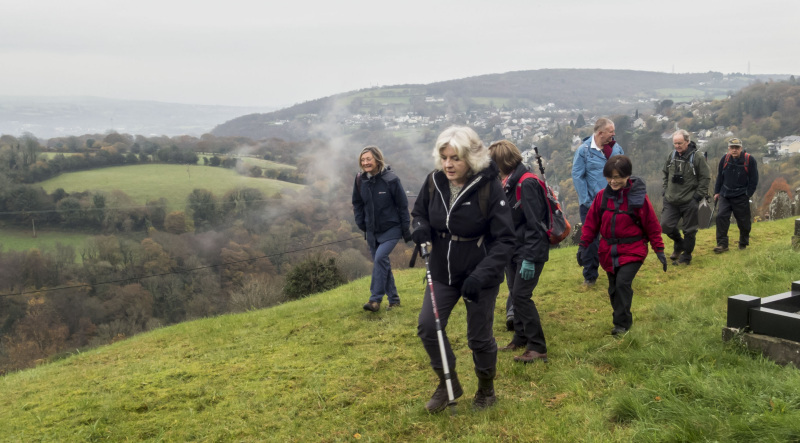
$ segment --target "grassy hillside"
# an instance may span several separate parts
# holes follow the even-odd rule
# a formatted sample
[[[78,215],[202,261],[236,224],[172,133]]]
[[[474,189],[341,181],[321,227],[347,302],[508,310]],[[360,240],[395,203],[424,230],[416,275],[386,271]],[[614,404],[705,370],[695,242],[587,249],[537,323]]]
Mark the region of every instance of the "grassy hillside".
[[[41,250],[50,249],[54,249],[55,245],[59,242],[63,245],[70,245],[75,247],[76,251],[79,251],[86,241],[93,234],[73,233],[68,233],[56,231],[39,231],[38,229],[34,238],[32,229],[24,230],[16,229],[0,228],[0,247],[3,250],[26,251],[33,248],[37,248]]]
[[[239,187],[251,187],[259,189],[267,196],[272,195],[283,189],[301,189],[301,185],[263,178],[244,177],[232,170],[218,167],[156,164],[102,168],[86,171],[67,173],[41,183],[42,187],[49,193],[61,187],[68,192],[80,192],[90,190],[98,190],[111,191],[117,189],[124,192],[138,203],[144,204],[148,201],[163,197],[167,199],[172,209],[183,209],[187,196],[196,188],[208,189],[220,198],[229,190]]]
[[[713,255],[713,229],[700,232],[693,265],[663,273],[651,254],[634,284],[634,328],[621,339],[610,337],[611,313],[602,276],[595,288],[582,292],[574,247],[554,250],[534,294],[548,339],[550,364],[521,365],[513,362],[512,354],[499,353],[496,385],[499,403],[489,411],[473,412],[470,405],[476,382],[466,341],[463,303],[456,307],[448,329],[458,360],[458,369],[466,392],[455,414],[428,415],[422,407],[436,384],[415,330],[423,289],[423,269],[417,268],[395,274],[404,306],[389,312],[367,313],[360,308],[367,298],[369,279],[358,280],[335,290],[265,310],[200,320],[165,328],[0,379],[0,420],[3,438],[12,441],[156,440],[179,441],[474,441],[795,441],[800,439],[800,373],[794,367],[781,367],[736,345],[721,342],[728,296],[742,293],[761,296],[787,291],[791,281],[800,279],[798,254],[790,249],[793,219],[755,224],[750,249]],[[500,346],[510,340],[502,315],[506,289],[501,287],[495,331]]]

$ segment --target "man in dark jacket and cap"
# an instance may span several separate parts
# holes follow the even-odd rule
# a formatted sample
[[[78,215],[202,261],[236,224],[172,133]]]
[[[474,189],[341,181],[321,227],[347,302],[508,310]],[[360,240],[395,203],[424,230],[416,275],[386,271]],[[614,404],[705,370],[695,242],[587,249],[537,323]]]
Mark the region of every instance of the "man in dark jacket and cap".
[[[751,227],[750,199],[755,192],[758,182],[758,172],[755,159],[743,149],[742,142],[739,138],[731,138],[728,143],[728,153],[720,160],[713,198],[718,201],[719,208],[716,220],[716,230],[717,246],[713,249],[715,253],[723,253],[728,251],[728,231],[730,224],[730,216],[732,212],[739,228],[739,240],[738,247],[741,251],[748,246]]]

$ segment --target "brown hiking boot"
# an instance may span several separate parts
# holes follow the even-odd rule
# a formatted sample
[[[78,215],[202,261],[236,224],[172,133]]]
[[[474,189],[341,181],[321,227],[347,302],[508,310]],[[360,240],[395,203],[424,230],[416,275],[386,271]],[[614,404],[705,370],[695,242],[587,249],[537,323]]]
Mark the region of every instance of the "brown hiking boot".
[[[670,260],[674,260],[672,261],[678,260],[678,259],[683,251],[683,249],[677,246],[675,246],[672,254],[669,256]]]
[[[717,245],[713,250],[713,252],[718,254],[723,253],[728,251],[729,249],[727,245]]]
[[[400,302],[399,301],[396,303],[391,303],[387,306],[386,310],[388,311],[401,306]]]
[[[376,312],[378,312],[380,308],[380,303],[378,302],[367,302],[367,303],[363,305],[363,309],[367,311]]]
[[[437,413],[446,409],[449,404],[449,398],[447,390],[446,382],[443,370],[440,369],[435,371],[439,377],[439,383],[436,389],[430,399],[425,406],[426,410],[430,413]],[[454,371],[451,374],[451,383],[454,397],[454,401],[463,395],[463,390]]]
[[[525,363],[531,363],[537,360],[541,360],[542,362],[547,363],[548,361],[547,357],[547,353],[541,353],[531,350],[526,350],[522,355],[513,357],[515,361]]]
[[[507,345],[498,349],[500,351],[514,351],[522,348],[523,347],[516,344],[512,341]]]

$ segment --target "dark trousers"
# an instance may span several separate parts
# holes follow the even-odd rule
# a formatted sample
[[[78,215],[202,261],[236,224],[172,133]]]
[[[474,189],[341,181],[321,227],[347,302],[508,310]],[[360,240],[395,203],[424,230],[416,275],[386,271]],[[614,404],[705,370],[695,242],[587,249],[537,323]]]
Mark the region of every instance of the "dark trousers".
[[[749,239],[751,228],[751,217],[749,197],[745,194],[739,196],[727,198],[722,196],[719,197],[718,208],[718,212],[716,220],[716,236],[718,245],[725,246],[729,246],[728,233],[730,222],[730,217],[732,212],[739,230],[739,245],[749,245]]]
[[[685,254],[691,256],[695,246],[696,238],[696,234],[699,228],[698,213],[699,207],[699,203],[693,200],[682,205],[674,205],[664,200],[661,218],[661,224],[662,232],[674,241],[675,249],[684,251]],[[679,229],[679,223],[682,218],[683,222]],[[684,237],[681,236],[680,230],[684,232]]]
[[[471,350],[476,374],[479,379],[494,379],[496,372],[497,346],[493,333],[493,319],[496,299],[499,291],[499,285],[481,289],[478,303],[466,301],[467,337],[468,345]],[[426,287],[422,308],[418,320],[418,334],[429,357],[431,366],[435,370],[443,369],[436,329],[436,323],[431,300],[430,287]],[[435,298],[444,342],[445,352],[450,370],[454,372],[456,365],[456,359],[446,333],[446,328],[450,314],[461,296],[460,289],[449,285],[434,281],[433,285]]]
[[[631,311],[633,291],[632,284],[634,278],[642,265],[642,262],[633,262],[614,268],[615,273],[607,272],[609,285],[608,290],[610,300],[613,311],[613,325],[627,329],[630,329],[633,323]]]
[[[599,234],[590,245],[586,248],[583,260],[584,260],[583,273],[584,279],[593,282],[598,278],[599,258],[598,252],[599,244]],[[589,208],[580,204],[579,208],[581,223],[584,224]]]
[[[512,288],[510,297],[513,301],[514,311],[514,329],[515,333],[512,342],[519,346],[524,346],[528,349],[541,353],[547,353],[546,343],[538,311],[532,297],[533,291],[537,285],[545,262],[535,262],[535,276],[529,280],[524,280],[519,272],[521,264],[512,262],[507,267],[507,279],[514,282],[509,284]]]

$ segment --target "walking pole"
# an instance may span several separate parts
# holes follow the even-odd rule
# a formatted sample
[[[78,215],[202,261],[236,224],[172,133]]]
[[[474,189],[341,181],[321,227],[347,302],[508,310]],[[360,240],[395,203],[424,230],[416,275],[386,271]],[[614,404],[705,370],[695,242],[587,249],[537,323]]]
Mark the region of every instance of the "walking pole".
[[[711,226],[711,223],[713,220],[715,210],[716,212],[717,207],[718,199],[715,199],[715,203],[710,218],[709,217],[708,228],[712,227]]]
[[[448,406],[450,407],[451,415],[455,415],[456,411],[455,407],[456,403],[454,396],[449,366],[446,355],[442,330],[435,298],[431,274],[429,264],[429,252],[427,247],[427,243],[421,245],[421,256],[424,258],[426,267],[426,275],[429,288],[433,311],[435,318],[435,323],[440,353],[443,364],[443,370],[448,396]]]

